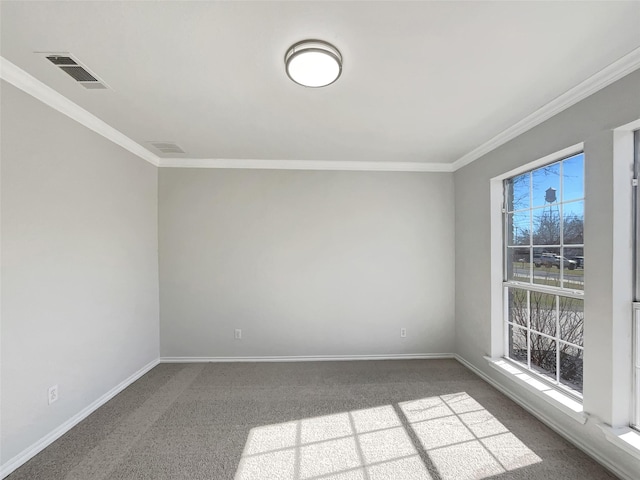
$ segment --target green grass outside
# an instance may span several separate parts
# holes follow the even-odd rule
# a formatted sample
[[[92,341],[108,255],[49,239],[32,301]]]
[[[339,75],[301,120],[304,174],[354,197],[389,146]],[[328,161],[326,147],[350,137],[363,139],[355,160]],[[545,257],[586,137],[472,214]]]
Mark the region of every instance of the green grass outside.
[[[537,267],[536,268],[534,264],[534,274],[538,274],[541,272],[545,272],[549,273],[554,272],[558,272],[560,269],[554,266],[544,267],[546,266]],[[580,276],[584,276],[584,269],[578,268],[571,270],[568,268],[563,268],[565,275]],[[530,269],[530,263],[524,262],[513,262],[514,268],[526,269]]]

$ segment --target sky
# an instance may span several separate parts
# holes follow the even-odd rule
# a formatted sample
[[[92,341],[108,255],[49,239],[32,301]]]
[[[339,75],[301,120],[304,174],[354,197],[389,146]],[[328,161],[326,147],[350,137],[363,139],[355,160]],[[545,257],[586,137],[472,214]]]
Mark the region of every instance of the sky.
[[[556,202],[567,202],[584,198],[584,153],[580,153],[559,162],[539,168],[513,178],[514,191],[513,193],[514,201],[513,210],[550,206],[545,200],[546,190],[553,187],[556,191]],[[573,214],[583,215],[583,202],[563,204],[564,215]],[[530,192],[533,193],[530,199]]]
[[[539,168],[513,178],[513,209],[517,211],[513,215],[514,235],[518,236],[518,232],[530,231],[532,219],[534,230],[542,217],[549,214],[558,215],[560,210],[560,201],[564,218],[575,216],[584,220],[584,154],[580,153],[556,163]],[[550,188],[555,188],[556,202],[552,203],[545,202],[546,192]]]

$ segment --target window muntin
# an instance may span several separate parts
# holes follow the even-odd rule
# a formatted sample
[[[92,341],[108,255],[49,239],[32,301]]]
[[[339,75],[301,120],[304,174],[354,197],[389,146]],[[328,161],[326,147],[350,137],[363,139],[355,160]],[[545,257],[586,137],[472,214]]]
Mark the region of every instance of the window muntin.
[[[578,396],[582,393],[583,368],[584,280],[584,154],[580,153],[504,180],[505,201],[504,216],[504,279],[506,309],[505,320],[505,356],[538,374],[550,382]]]

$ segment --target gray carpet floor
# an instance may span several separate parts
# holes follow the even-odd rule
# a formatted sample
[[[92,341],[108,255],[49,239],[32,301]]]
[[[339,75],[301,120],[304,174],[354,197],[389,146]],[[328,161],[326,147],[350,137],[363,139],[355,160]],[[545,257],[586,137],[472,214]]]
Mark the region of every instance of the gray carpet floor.
[[[588,480],[617,478],[453,359],[396,361],[274,363],[160,364],[8,477],[9,480],[63,479],[76,480],[172,479],[215,480],[394,480],[537,479]]]

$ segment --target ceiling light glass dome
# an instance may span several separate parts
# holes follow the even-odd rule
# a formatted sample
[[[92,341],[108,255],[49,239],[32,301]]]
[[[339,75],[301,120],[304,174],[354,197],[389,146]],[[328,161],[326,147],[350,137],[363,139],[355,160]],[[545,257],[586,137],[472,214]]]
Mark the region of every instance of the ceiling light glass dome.
[[[338,49],[326,42],[319,40],[305,40],[295,44],[289,48],[285,56],[285,62],[287,75],[295,82],[301,85],[315,88],[329,85],[338,79],[342,70],[342,57]]]

